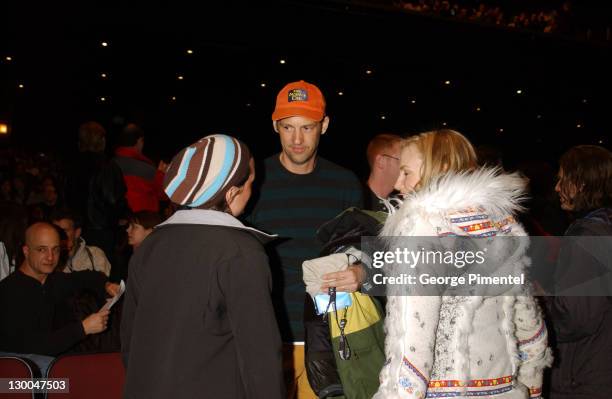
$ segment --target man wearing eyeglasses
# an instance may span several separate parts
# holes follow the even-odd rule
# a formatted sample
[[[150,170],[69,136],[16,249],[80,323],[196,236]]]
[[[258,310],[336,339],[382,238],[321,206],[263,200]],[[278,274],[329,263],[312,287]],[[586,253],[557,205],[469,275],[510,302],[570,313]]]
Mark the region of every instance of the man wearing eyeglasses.
[[[365,195],[365,209],[376,211],[388,211],[388,197],[393,192],[395,183],[400,171],[399,164],[401,137],[394,134],[377,134],[369,143],[367,149],[367,158],[370,169],[370,173],[367,182],[368,191]]]
[[[322,248],[316,237],[317,228],[347,208],[354,206],[360,207],[362,202],[361,184],[353,173],[317,155],[320,138],[328,131],[330,119],[325,112],[325,99],[319,88],[303,80],[287,84],[278,94],[275,109],[272,115],[273,127],[280,139],[281,152],[265,160],[263,178],[259,191],[259,198],[247,220],[260,229],[280,235],[276,245],[271,249],[270,258],[274,279],[274,303],[285,348],[286,362],[284,366],[287,370],[293,369],[293,380],[288,382],[289,397],[294,397],[296,392],[298,398],[317,398],[309,385],[304,367],[304,338],[303,315],[305,289],[303,284],[302,261],[318,257]]]

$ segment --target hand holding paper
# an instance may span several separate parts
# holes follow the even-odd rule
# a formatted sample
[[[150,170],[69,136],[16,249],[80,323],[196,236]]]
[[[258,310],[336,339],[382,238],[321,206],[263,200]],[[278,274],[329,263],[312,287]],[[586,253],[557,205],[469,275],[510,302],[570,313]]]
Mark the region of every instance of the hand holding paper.
[[[100,310],[109,310],[121,297],[125,291],[125,284],[123,280],[122,280],[119,285],[110,283],[107,283],[106,290],[110,293],[114,293],[114,296],[108,300],[105,305]],[[118,289],[114,289],[112,288],[118,287]]]

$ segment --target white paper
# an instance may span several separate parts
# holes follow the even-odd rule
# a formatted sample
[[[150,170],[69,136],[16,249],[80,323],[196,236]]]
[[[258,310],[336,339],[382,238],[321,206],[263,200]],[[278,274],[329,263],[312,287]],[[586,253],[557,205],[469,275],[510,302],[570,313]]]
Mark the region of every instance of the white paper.
[[[123,280],[121,280],[120,285],[119,284],[120,289],[117,295],[116,295],[112,298],[108,299],[106,303],[100,310],[110,310],[110,309],[121,297],[125,291],[125,284]]]

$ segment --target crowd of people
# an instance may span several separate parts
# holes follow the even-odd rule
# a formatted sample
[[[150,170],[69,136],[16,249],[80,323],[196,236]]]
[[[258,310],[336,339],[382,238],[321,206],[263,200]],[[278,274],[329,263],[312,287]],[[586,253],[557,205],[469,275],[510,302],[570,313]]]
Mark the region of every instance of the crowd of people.
[[[205,397],[226,398],[423,398],[427,397],[556,398],[609,398],[612,394],[607,380],[612,371],[612,296],[543,296],[545,288],[530,282],[508,290],[456,295],[446,292],[403,295],[390,286],[382,297],[370,293],[372,269],[366,249],[360,246],[362,236],[378,235],[390,249],[405,237],[455,237],[484,240],[554,234],[563,212],[570,214],[569,236],[612,236],[612,152],[602,147],[587,145],[570,148],[560,160],[556,187],[548,182],[505,171],[499,161],[485,163],[472,143],[461,133],[451,130],[430,131],[407,137],[389,133],[374,136],[364,151],[371,172],[365,179],[317,154],[323,136],[333,129],[322,91],[311,83],[300,81],[287,84],[278,94],[271,122],[280,142],[280,152],[264,160],[255,160],[246,144],[224,133],[206,136],[178,152],[169,164],[155,164],[144,155],[144,130],[133,124],[126,125],[112,158],[105,157],[106,133],[102,125],[90,121],[79,128],[79,151],[64,176],[53,176],[53,171],[17,160],[3,177],[0,228],[0,260],[3,272],[0,283],[0,352],[30,358],[44,369],[55,356],[79,351],[102,350],[121,351],[126,370],[125,398]],[[560,246],[559,267],[552,272],[556,289],[573,285],[575,276],[601,272],[602,259],[612,259],[609,247],[586,248],[568,243]],[[525,247],[512,248],[496,245],[493,258],[515,272],[524,273],[530,264]],[[99,310],[106,299],[117,294],[119,280],[128,281],[124,299],[111,310]],[[553,186],[560,199],[558,213],[551,213]],[[401,271],[395,262],[390,271]]]
[[[559,7],[542,8],[538,10],[524,11],[514,10],[502,5],[479,2],[439,0],[401,0],[395,3],[396,7],[409,12],[419,13],[491,25],[549,33],[572,34],[572,2],[566,1]]]

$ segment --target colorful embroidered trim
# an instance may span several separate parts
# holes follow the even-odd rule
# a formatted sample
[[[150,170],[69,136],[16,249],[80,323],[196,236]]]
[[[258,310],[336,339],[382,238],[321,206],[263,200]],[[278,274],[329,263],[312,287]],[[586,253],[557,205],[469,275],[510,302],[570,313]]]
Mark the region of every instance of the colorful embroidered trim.
[[[471,221],[476,220],[484,220],[488,218],[488,216],[483,214],[479,214],[479,215],[466,216],[462,217],[452,218],[450,220],[451,223],[462,223]]]
[[[535,399],[541,397],[542,391],[542,389],[540,388],[529,388],[529,391],[530,399]]]
[[[413,365],[409,362],[407,358],[404,355],[403,360],[403,362],[405,366],[406,366],[414,373],[424,382],[425,386],[429,385],[428,384],[427,378]]]
[[[493,227],[493,223],[489,221],[473,224],[466,226],[459,227],[465,232],[473,232],[492,228]]]
[[[532,343],[540,338],[546,331],[546,326],[544,322],[543,321],[540,327],[540,328],[536,334],[532,337],[528,339],[524,340],[518,342],[518,345],[521,346],[526,345]]]
[[[498,235],[496,231],[491,231],[489,232],[483,233],[475,235],[472,235],[472,237],[482,238],[485,237],[490,237]]]
[[[463,396],[474,397],[478,397],[494,395],[505,393],[511,391],[514,387],[511,385],[506,387],[494,389],[487,390],[471,391],[459,392],[455,391],[441,392],[427,392],[426,398],[437,398],[456,397]]]
[[[433,380],[428,383],[429,388],[459,387],[474,387],[493,386],[505,384],[512,383],[514,377],[510,376],[506,376],[497,378],[489,379],[481,379],[465,381],[455,380]]]

